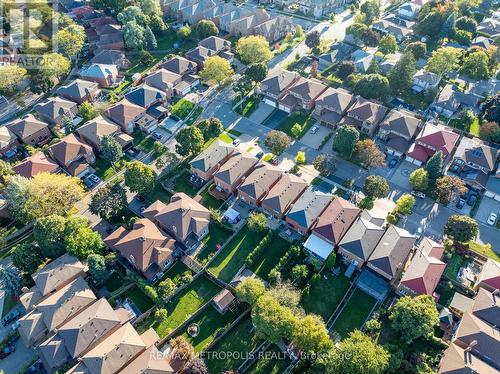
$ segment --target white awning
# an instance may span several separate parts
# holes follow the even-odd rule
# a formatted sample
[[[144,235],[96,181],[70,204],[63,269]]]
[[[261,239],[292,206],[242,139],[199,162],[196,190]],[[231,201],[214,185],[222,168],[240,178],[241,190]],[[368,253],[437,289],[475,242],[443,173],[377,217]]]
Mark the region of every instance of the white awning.
[[[237,211],[231,208],[230,208],[224,213],[224,217],[228,220],[227,221],[231,223],[236,222],[237,219],[240,215],[241,214]]]
[[[317,236],[313,232],[305,242],[304,247],[316,255],[325,261],[332,252],[334,247],[333,245]]]

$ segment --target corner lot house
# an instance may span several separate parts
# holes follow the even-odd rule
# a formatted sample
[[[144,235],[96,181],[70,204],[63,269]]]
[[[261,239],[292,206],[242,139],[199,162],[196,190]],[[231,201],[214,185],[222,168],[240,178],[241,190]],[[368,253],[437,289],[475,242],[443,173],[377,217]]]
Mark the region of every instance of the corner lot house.
[[[353,97],[349,92],[342,89],[336,89],[329,87],[317,98],[314,112],[314,116],[320,120],[322,125],[332,128],[335,128],[353,101]]]
[[[250,154],[237,152],[228,161],[224,163],[214,175],[214,183],[219,190],[229,194],[236,192],[236,190],[245,177],[249,175],[258,161],[258,159]]]
[[[283,172],[274,166],[266,163],[258,163],[254,170],[250,174],[240,185],[238,188],[238,197],[243,201],[253,207],[259,206],[263,198],[268,194],[270,190],[282,176]]]
[[[385,106],[370,101],[360,96],[357,96],[354,102],[347,112],[345,116],[340,123],[342,125],[344,124],[351,125],[359,129],[363,133],[371,137],[372,137],[388,110]]]
[[[226,143],[220,140],[217,140],[190,162],[191,172],[206,182],[210,180],[215,172],[230,158],[235,151],[235,147],[231,144]]]
[[[5,126],[18,138],[18,140],[25,145],[40,146],[48,142],[52,138],[52,134],[47,123],[41,121],[35,118],[31,113],[21,118],[14,120]]]
[[[378,137],[385,141],[385,145],[387,153],[395,156],[402,157],[408,150],[410,146],[410,142],[420,129],[421,121],[415,117],[408,111],[392,109],[379,127]]]
[[[307,234],[319,216],[330,202],[333,197],[329,194],[323,193],[310,186],[304,192],[294,204],[286,216],[285,220],[288,225],[297,232],[303,235]]]
[[[12,168],[15,173],[22,176],[26,178],[32,178],[37,174],[46,172],[49,173],[56,173],[59,169],[59,165],[50,159],[46,157],[44,153],[40,152],[36,152],[36,153],[30,156],[20,163],[16,165]]]
[[[278,182],[274,185],[266,196],[262,201],[261,205],[264,210],[275,218],[278,219],[282,219],[291,205],[295,202],[308,186],[308,184],[301,178],[293,174],[285,173]]]
[[[299,80],[300,76],[298,73],[285,70],[281,68],[276,68],[268,74],[268,77],[262,81],[259,88],[257,88],[258,93],[263,94],[263,101],[267,104],[273,107],[278,107],[278,101],[285,95],[287,91],[293,84]]]
[[[77,104],[71,101],[63,99],[59,97],[51,97],[45,101],[37,104],[34,107],[35,112],[36,110],[38,116],[43,120],[52,125],[57,125],[64,126],[66,121],[73,121],[77,115],[78,111]]]
[[[159,228],[149,219],[145,218],[139,220],[134,224],[133,228],[129,231],[122,227],[119,228],[105,238],[105,242],[108,247],[118,252],[125,259],[142,275],[149,280],[156,280],[162,275],[167,266],[173,262],[173,253],[175,246],[175,240],[161,232]]]
[[[78,139],[73,133],[61,139],[61,141],[49,147],[48,152],[52,159],[53,159],[72,176],[80,176],[85,174],[91,170],[89,163],[94,163],[96,160],[95,156],[91,147]]]

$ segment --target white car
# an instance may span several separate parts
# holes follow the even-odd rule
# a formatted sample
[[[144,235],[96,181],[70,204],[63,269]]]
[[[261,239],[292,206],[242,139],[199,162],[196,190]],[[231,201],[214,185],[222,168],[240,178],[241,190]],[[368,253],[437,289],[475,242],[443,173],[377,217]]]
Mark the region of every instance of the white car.
[[[241,142],[240,139],[235,139],[232,143],[234,146],[238,146]]]
[[[419,191],[412,191],[411,194],[412,195],[416,197],[424,199],[426,196],[425,194]]]
[[[489,216],[487,221],[488,225],[494,226],[496,223],[498,216],[496,213],[491,213]]]
[[[317,126],[313,126],[311,129],[311,134],[314,134],[318,131],[319,127]]]

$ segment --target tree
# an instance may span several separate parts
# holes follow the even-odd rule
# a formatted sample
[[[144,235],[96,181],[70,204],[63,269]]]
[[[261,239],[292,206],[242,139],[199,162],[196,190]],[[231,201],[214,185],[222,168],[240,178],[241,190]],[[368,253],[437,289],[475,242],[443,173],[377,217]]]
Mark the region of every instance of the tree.
[[[476,33],[478,24],[477,23],[474,19],[466,16],[465,16],[458,18],[455,23],[455,27],[458,29],[470,32],[471,34],[475,34]]]
[[[178,29],[177,33],[177,37],[182,40],[185,40],[189,38],[191,34],[191,29],[188,24],[183,26]]]
[[[320,174],[321,175],[326,177],[331,175],[335,172],[336,168],[335,159],[332,155],[326,154],[319,154],[313,161],[313,165],[314,167]]]
[[[267,225],[267,219],[265,215],[265,214],[257,212],[252,212],[249,216],[247,222],[247,226],[249,230],[255,233],[259,233],[264,231],[266,229]]]
[[[326,353],[333,347],[333,343],[329,336],[324,322],[319,316],[313,315],[307,315],[298,322],[295,327],[293,332],[292,339],[297,347],[304,352],[312,354],[321,354]]]
[[[150,49],[156,49],[157,47],[157,41],[155,36],[153,32],[149,26],[147,26],[146,25],[145,30],[144,38],[146,46]]]
[[[153,190],[155,185],[156,175],[153,169],[139,161],[133,161],[128,163],[126,167],[124,176],[125,180],[125,184],[132,192],[136,192],[140,194],[143,194]]]
[[[302,126],[298,123],[296,123],[292,126],[291,131],[292,133],[295,138],[298,139],[302,133]]]
[[[244,73],[247,78],[252,80],[254,82],[260,82],[264,80],[267,76],[268,72],[268,68],[266,63],[256,63],[248,66]]]
[[[5,65],[0,67],[0,93],[5,94],[12,94],[15,90],[17,86],[23,79],[27,75],[27,70],[23,68],[16,65]]]
[[[477,80],[483,80],[489,78],[490,74],[489,67],[489,58],[487,54],[483,51],[477,51],[469,54],[464,57],[460,71],[468,76],[472,79]]]
[[[320,39],[320,35],[318,31],[314,30],[315,31],[312,31],[306,35],[305,43],[309,48],[314,49],[319,47],[321,41]]]
[[[307,278],[308,274],[308,269],[306,265],[304,264],[298,264],[294,266],[293,267],[291,271],[291,278],[293,282],[297,285],[301,283]]]
[[[453,47],[442,47],[432,52],[432,54],[427,63],[426,70],[432,72],[441,76],[450,72],[457,69],[462,53],[460,49]]]
[[[251,36],[243,37],[238,40],[236,50],[239,56],[241,61],[245,64],[251,64],[265,62],[271,59],[272,55],[270,50],[268,41],[264,37],[259,35],[255,36]]]
[[[427,172],[428,178],[430,182],[434,181],[441,175],[443,166],[443,155],[441,151],[437,151],[432,157],[428,159],[426,166],[425,164],[425,169]]]
[[[69,253],[82,260],[87,259],[88,256],[95,253],[99,254],[103,252],[105,247],[100,235],[87,226],[79,227],[65,238],[65,243],[66,249]]]
[[[474,219],[467,216],[461,215],[453,215],[449,217],[444,229],[444,233],[448,236],[453,238],[455,241],[464,242],[474,239],[478,235],[479,231],[479,227],[477,223]]]
[[[482,112],[482,116],[486,121],[500,123],[500,93],[495,94],[497,95],[487,97],[483,103],[481,108]]]
[[[178,133],[175,138],[177,142],[176,147],[176,151],[179,155],[184,156],[188,156],[192,154],[196,154],[200,153],[203,148],[204,142],[204,138],[202,133],[200,129],[195,126],[182,128]]]
[[[297,25],[295,28],[294,38],[299,38],[299,39],[304,37],[304,33],[303,29],[301,25]]]
[[[385,165],[385,155],[371,139],[364,139],[356,142],[354,148],[354,156],[356,160],[366,167],[370,168],[375,167],[381,167]]]
[[[158,293],[158,297],[161,304],[165,304],[171,296],[175,293],[176,287],[175,283],[169,278],[164,279],[166,280],[161,281],[158,285],[157,291]]]
[[[176,354],[183,360],[189,361],[193,358],[195,354],[193,346],[188,342],[185,337],[181,335],[169,341],[170,348],[171,347],[175,350],[175,354]]]
[[[144,14],[150,17],[157,16],[159,15],[161,17],[163,14],[159,0],[140,0],[139,4],[141,9]]]
[[[379,44],[380,40],[380,34],[375,31],[371,29],[368,29],[363,32],[361,39],[366,46],[371,47],[375,47]]]
[[[103,158],[107,160],[112,164],[118,162],[124,155],[123,150],[120,144],[112,137],[108,135],[104,135],[101,140],[101,147],[100,151]]]
[[[7,267],[0,263],[0,289],[4,290],[6,296],[7,295],[16,296],[19,292],[21,288],[22,284],[21,278],[18,270],[14,267]]]
[[[156,310],[154,314],[155,320],[159,321],[161,323],[165,321],[168,317],[168,312],[167,310],[163,308],[160,308]]]
[[[366,98],[370,98],[384,100],[388,96],[390,92],[388,79],[384,76],[379,74],[365,74],[364,76],[363,74],[354,87],[354,92]]]
[[[455,194],[463,194],[467,192],[467,189],[464,182],[460,179],[456,177],[447,175],[437,179],[436,184],[435,191],[436,201],[444,205],[448,205],[452,200]]]
[[[197,123],[196,126],[202,132],[203,136],[205,142],[211,139],[219,136],[224,130],[223,124],[217,117],[212,117],[207,119],[202,120]]]
[[[203,80],[210,83],[215,82],[219,85],[225,80],[231,77],[234,73],[229,61],[219,56],[212,56],[207,59],[204,63],[200,76]]]
[[[295,156],[295,161],[297,165],[302,165],[306,163],[306,157],[305,152],[301,151],[298,151],[296,157]]]
[[[203,359],[199,358],[194,358],[187,363],[183,369],[183,373],[188,374],[210,374],[208,369]]]
[[[44,261],[42,254],[39,248],[35,246],[31,243],[23,243],[15,246],[12,251],[11,256],[12,262],[14,266],[24,272],[29,274],[33,274]]]
[[[414,190],[421,191],[426,191],[428,187],[428,176],[427,171],[423,168],[418,168],[411,173],[409,177],[409,182],[411,186]]]
[[[145,28],[141,25],[134,21],[128,21],[123,27],[123,36],[126,46],[131,49],[140,50],[144,48],[146,41]]]
[[[396,212],[402,215],[410,215],[416,202],[415,198],[410,194],[403,194],[396,202]]]
[[[264,295],[265,291],[265,286],[261,280],[256,278],[247,278],[241,282],[236,288],[236,296],[242,301],[247,303],[252,306],[256,303],[259,298]]]
[[[149,25],[155,35],[159,35],[164,32],[168,29],[168,27],[163,20],[162,15],[158,15],[156,14],[152,16],[150,16],[150,21]]]
[[[63,76],[69,73],[71,66],[69,59],[58,53],[43,54],[41,64],[42,67],[39,72],[41,77],[47,79],[51,81],[58,80]]]
[[[370,29],[369,28],[368,26],[362,23],[356,23],[356,22],[346,28],[346,34],[351,35],[356,39],[360,40],[365,32]]]
[[[148,21],[148,17],[140,7],[134,5],[130,5],[123,9],[117,16],[118,21],[123,25],[125,25],[130,22],[135,22],[143,27]]]
[[[333,150],[339,153],[346,158],[350,158],[354,149],[354,147],[360,135],[358,130],[354,127],[349,125],[342,125],[337,129],[337,133],[334,139],[333,144]]]
[[[456,30],[454,34],[453,39],[461,45],[464,46],[470,46],[470,45],[472,41],[472,35],[470,32],[463,30]]]
[[[439,322],[439,316],[434,299],[428,295],[421,295],[414,297],[406,296],[399,299],[391,310],[389,318],[393,329],[399,333],[404,341],[409,344],[419,337],[427,338],[433,337],[434,332],[434,328]]]
[[[389,187],[387,182],[385,178],[381,176],[375,175],[371,175],[366,178],[362,191],[371,199],[382,198],[386,196],[389,191]]]
[[[436,12],[429,13],[422,19],[416,24],[415,30],[418,34],[426,36],[435,40],[439,35],[443,22],[443,18],[440,12]]]
[[[388,34],[381,38],[378,48],[379,51],[385,55],[396,52],[398,48],[396,39],[392,34]]]
[[[108,278],[109,274],[106,264],[105,257],[101,255],[97,254],[90,254],[87,259],[88,266],[90,275],[94,280],[97,284],[101,284]]]
[[[86,35],[83,27],[74,23],[60,30],[55,34],[54,41],[54,45],[57,46],[58,51],[70,59],[75,57],[82,49],[84,44]]]
[[[35,223],[33,232],[35,240],[40,247],[42,255],[45,257],[54,258],[58,257],[64,253],[64,241],[66,224],[66,220],[64,217],[57,215],[52,215],[40,218]]]
[[[391,70],[389,76],[389,80],[391,88],[394,92],[400,94],[410,89],[413,83],[413,77],[415,73],[416,69],[416,62],[414,57],[412,53],[406,53],[399,59]]]
[[[218,34],[219,32],[218,28],[217,27],[213,21],[206,19],[202,19],[194,25],[193,30],[194,33],[199,40],[206,38],[210,36],[214,36]]]
[[[92,214],[97,214],[102,218],[107,220],[118,215],[127,205],[126,190],[119,184],[109,185],[109,184],[99,189],[94,195],[93,195],[89,204],[89,209]]]
[[[413,42],[408,44],[405,50],[405,53],[412,53],[416,61],[417,60],[421,58],[422,58],[426,55],[427,51],[427,47],[425,43],[418,41],[417,42]]]
[[[344,60],[344,61],[339,62],[336,68],[335,69],[335,75],[339,78],[343,80],[345,80],[347,77],[355,72],[355,66],[353,62],[348,60]]]
[[[295,317],[291,309],[288,308],[281,305],[275,298],[268,294],[265,294],[259,298],[252,309],[252,320],[258,335],[273,343],[277,343],[284,338],[288,338],[291,336],[294,329],[295,321]]]
[[[93,119],[97,117],[98,113],[90,102],[86,101],[80,105],[79,110],[79,114],[82,119],[83,124],[84,123]]]
[[[4,189],[3,188],[3,187],[7,182],[9,176],[15,174],[12,168],[12,165],[8,163],[3,160],[0,160],[0,188]]]
[[[283,132],[278,130],[273,130],[268,133],[264,143],[274,155],[281,155],[286,149],[290,145],[291,141],[289,136]]]
[[[318,359],[319,368],[318,372],[323,372],[326,374],[353,374],[357,373],[370,374],[380,374],[384,373],[389,363],[389,353],[381,346],[370,339],[370,337],[356,329],[345,339],[340,342],[337,348],[330,351],[330,354],[324,355]]]
[[[456,14],[453,10],[445,20],[441,26],[440,35],[441,38],[448,37],[452,36],[455,26],[456,18]]]
[[[480,138],[487,141],[491,141],[496,143],[500,143],[500,127],[497,123],[493,122],[487,122],[483,124],[482,125],[480,129]]]
[[[380,2],[377,0],[372,0],[365,2],[360,6],[360,10],[365,16],[365,21],[367,25],[368,25],[372,24],[374,20],[378,18],[380,15],[381,10],[380,7]]]

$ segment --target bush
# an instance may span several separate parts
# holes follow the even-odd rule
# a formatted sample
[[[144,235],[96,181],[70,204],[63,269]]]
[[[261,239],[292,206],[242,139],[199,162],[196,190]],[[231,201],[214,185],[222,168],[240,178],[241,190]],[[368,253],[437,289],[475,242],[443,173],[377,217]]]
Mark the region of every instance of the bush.
[[[271,232],[268,232],[259,243],[250,253],[247,257],[246,260],[246,265],[250,267],[258,256],[270,245],[272,241],[275,237],[275,233]]]
[[[390,224],[394,224],[395,226],[399,220],[399,216],[395,213],[389,213],[387,216],[387,222]]]
[[[365,197],[359,204],[359,206],[361,209],[365,209],[368,210],[372,209],[374,205],[374,201],[370,198],[369,197]]]

